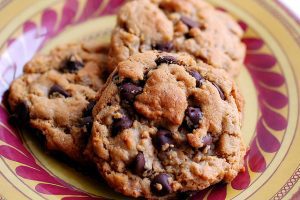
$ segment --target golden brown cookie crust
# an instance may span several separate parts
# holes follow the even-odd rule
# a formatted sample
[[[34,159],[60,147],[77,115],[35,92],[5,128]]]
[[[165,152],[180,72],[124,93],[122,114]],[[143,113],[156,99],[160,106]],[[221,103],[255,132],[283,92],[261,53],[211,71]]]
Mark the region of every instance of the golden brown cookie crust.
[[[99,94],[99,99],[93,111],[94,121],[92,137],[92,142],[99,171],[111,187],[125,195],[136,197],[157,198],[168,198],[174,196],[174,192],[180,192],[203,189],[222,180],[231,181],[243,167],[243,159],[246,150],[241,135],[241,120],[243,101],[234,82],[223,70],[217,69],[203,63],[196,63],[193,58],[185,54],[160,53],[155,51],[150,51],[143,53],[135,54],[128,59],[120,63]],[[167,186],[159,183],[153,183],[157,181],[166,181]],[[188,114],[190,109],[192,114]]]
[[[8,100],[12,111],[18,118],[18,124],[23,123],[35,129],[41,134],[45,136],[46,144],[47,149],[62,152],[73,159],[80,161],[85,160],[82,155],[82,152],[85,147],[89,135],[87,128],[87,119],[84,113],[89,103],[93,101],[99,88],[103,85],[103,79],[101,78],[104,72],[104,67],[107,62],[107,46],[98,45],[91,45],[87,43],[68,44],[60,46],[52,50],[49,54],[36,56],[24,66],[24,74],[12,82],[10,87]],[[19,116],[22,112],[24,116]]]
[[[135,0],[127,3],[120,9],[117,18],[117,25],[113,32],[109,54],[109,65],[111,72],[120,61],[126,60],[129,56],[139,52],[143,52],[154,49],[159,50],[177,52],[187,52],[198,60],[200,60],[217,68],[221,68],[228,72],[232,76],[236,76],[239,72],[243,62],[245,54],[245,45],[240,41],[243,34],[242,30],[234,19],[226,13],[218,10],[202,0],[152,0]]]

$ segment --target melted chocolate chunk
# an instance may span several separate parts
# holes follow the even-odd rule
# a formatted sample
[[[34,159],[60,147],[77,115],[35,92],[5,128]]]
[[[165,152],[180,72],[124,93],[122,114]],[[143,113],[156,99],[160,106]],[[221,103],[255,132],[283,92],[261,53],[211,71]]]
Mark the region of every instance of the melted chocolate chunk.
[[[155,61],[157,65],[158,66],[164,63],[169,64],[179,64],[178,60],[174,57],[172,56],[160,56],[162,57],[158,57]]]
[[[225,96],[222,90],[217,84],[213,82],[212,84],[216,87],[222,100],[225,100]]]
[[[201,87],[204,81],[204,78],[199,74],[201,73],[197,73],[199,72],[192,70],[194,71],[190,71],[189,74],[196,79],[196,85],[197,87]]]
[[[156,175],[151,182],[151,191],[155,194],[159,196],[163,196],[168,194],[171,193],[172,189],[168,181],[169,175],[165,173],[161,173],[161,174]]]
[[[131,163],[133,173],[138,174],[136,175],[142,176],[142,175],[145,170],[145,158],[142,152],[139,152],[136,157],[133,161],[132,164]]]
[[[112,126],[112,135],[115,136],[120,132],[124,130],[132,127],[133,123],[133,122],[127,114],[123,113],[122,117],[120,118],[114,119]]]
[[[64,62],[63,63],[63,64],[61,68],[62,71],[68,73],[75,73],[80,70],[80,69],[84,67],[84,64],[81,62],[75,59],[76,58],[72,56]]]
[[[196,28],[200,26],[200,24],[192,19],[188,17],[184,16],[181,16],[180,20],[186,25],[190,28]]]
[[[93,120],[92,116],[90,116],[82,118],[82,124],[85,125],[93,122]]]
[[[91,116],[87,116],[89,117],[85,117],[80,120],[80,124],[81,126],[85,126],[86,127],[86,131],[89,135],[91,133],[93,122],[93,117]]]
[[[174,146],[174,140],[173,142],[172,134],[169,130],[163,129],[159,129],[156,134],[155,138],[153,138],[154,145],[155,145],[157,149],[162,150],[162,148],[165,144],[169,144],[169,145],[173,144]]]
[[[55,84],[50,88],[49,92],[48,97],[51,98],[57,97],[61,95],[65,97],[66,98],[72,96],[60,86],[56,84]]]
[[[92,111],[96,103],[96,101],[92,100],[87,106],[83,112],[83,117],[79,122],[80,126],[84,127],[86,128],[85,133],[87,133],[83,136],[84,138],[85,144],[87,143],[92,130],[93,122]]]
[[[92,124],[93,122],[93,117],[91,116],[87,116],[89,117],[85,117],[81,119],[81,125],[83,126],[87,126]]]
[[[143,90],[143,88],[139,86],[129,82],[124,82],[119,88],[121,99],[121,100],[125,101],[124,100],[128,103],[133,103],[136,96],[142,92]]]
[[[92,111],[95,105],[96,105],[96,101],[93,100],[90,102],[89,103],[85,109],[83,113],[84,118],[85,117],[90,116],[92,115]]]
[[[186,119],[187,125],[191,128],[197,128],[199,127],[199,123],[200,121],[203,117],[202,113],[200,108],[194,107],[188,107],[185,113],[186,113]]]
[[[188,32],[184,34],[185,39],[190,39],[194,37]]]
[[[156,44],[153,48],[160,51],[170,52],[173,48],[173,43],[171,42],[166,42],[168,43]]]

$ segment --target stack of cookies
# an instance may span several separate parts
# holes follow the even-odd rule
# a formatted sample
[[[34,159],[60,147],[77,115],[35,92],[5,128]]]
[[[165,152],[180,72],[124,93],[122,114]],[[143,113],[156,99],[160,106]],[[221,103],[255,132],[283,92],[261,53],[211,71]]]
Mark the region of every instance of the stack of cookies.
[[[241,126],[243,110],[243,99],[233,79],[240,72],[245,54],[245,46],[240,42],[243,32],[235,20],[225,13],[216,9],[202,0],[133,0],[124,4],[117,14],[117,24],[112,34],[111,43],[107,46],[99,44],[68,44],[54,49],[47,55],[38,55],[25,65],[23,75],[14,81],[10,87],[8,100],[12,115],[21,124],[32,128],[45,137],[47,150],[59,152],[78,162],[96,165],[99,172],[111,187],[122,194],[133,197],[143,197],[149,199],[173,199],[179,194],[187,192],[201,190],[221,181],[231,182],[243,168],[243,160],[246,150],[241,134]]]

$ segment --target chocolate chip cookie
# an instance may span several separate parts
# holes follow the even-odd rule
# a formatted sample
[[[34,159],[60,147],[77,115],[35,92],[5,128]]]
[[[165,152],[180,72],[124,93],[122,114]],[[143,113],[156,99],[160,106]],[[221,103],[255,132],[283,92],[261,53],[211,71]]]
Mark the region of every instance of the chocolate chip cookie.
[[[95,161],[101,174],[111,187],[125,195],[136,197],[155,198],[173,198],[176,193],[194,190],[201,190],[220,181],[231,181],[243,167],[243,160],[246,150],[241,135],[241,118],[243,106],[243,100],[233,80],[228,76],[224,70],[214,68],[202,62],[196,63],[194,59],[187,54],[176,54],[164,52],[149,51],[142,53],[138,53],[119,63],[117,69],[113,72],[98,96],[99,100],[93,110],[94,121],[92,135],[92,143],[96,157]]]
[[[232,77],[239,73],[245,54],[245,47],[241,40],[243,31],[232,17],[225,13],[216,9],[209,4],[201,0],[151,0],[135,0],[127,3],[120,9],[117,18],[117,25],[113,32],[112,37],[109,55],[109,65],[112,70],[119,62],[128,58],[129,56],[139,52],[144,52],[153,49],[170,52],[187,52],[195,58],[213,66],[217,68],[221,68],[227,71]]]
[[[10,87],[8,101],[14,118],[14,123],[21,125],[28,125],[40,134],[45,136],[45,141],[47,149],[62,152],[73,159],[80,161],[85,160],[81,154],[88,140],[92,125],[93,120],[91,114],[93,107],[96,103],[94,99],[97,91],[103,84],[102,76],[104,72],[104,67],[107,62],[107,48],[100,45],[91,45],[86,43],[84,44],[70,44],[55,48],[47,55],[38,55],[25,65],[23,75],[13,81]]]

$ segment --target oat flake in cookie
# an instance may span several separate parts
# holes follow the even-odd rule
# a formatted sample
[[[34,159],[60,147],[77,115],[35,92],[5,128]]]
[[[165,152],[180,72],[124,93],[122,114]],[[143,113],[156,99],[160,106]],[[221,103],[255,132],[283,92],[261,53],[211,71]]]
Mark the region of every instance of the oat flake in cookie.
[[[232,180],[243,167],[243,159],[246,150],[241,135],[241,117],[243,102],[234,82],[226,74],[223,70],[217,69],[202,63],[197,63],[187,54],[160,53],[153,50],[145,53],[139,53],[120,63],[103,88],[99,96],[99,100],[93,110],[94,122],[92,134],[92,140],[94,151],[96,156],[95,161],[101,174],[111,187],[125,195],[136,197],[157,198],[172,198],[179,192],[203,189],[222,180],[227,182]]]
[[[238,74],[242,65],[245,54],[245,45],[240,41],[243,34],[242,30],[234,19],[226,13],[217,10],[209,4],[202,0],[134,0],[125,4],[120,10],[117,17],[117,25],[113,32],[112,37],[109,55],[109,65],[111,70],[121,61],[126,59],[131,55],[153,49],[169,52],[186,52],[198,59],[217,68],[221,68],[228,72],[232,77]]]
[[[90,45],[86,43],[84,44],[71,44],[58,47],[53,50],[47,55],[38,55],[25,65],[23,75],[13,81],[10,87],[8,101],[14,117],[17,124],[28,125],[39,133],[45,136],[46,149],[59,151],[64,153],[73,159],[80,161],[84,161],[82,154],[89,137],[93,121],[91,113],[95,103],[94,99],[97,91],[103,84],[102,76],[107,57],[106,56],[107,48],[100,45]]]

